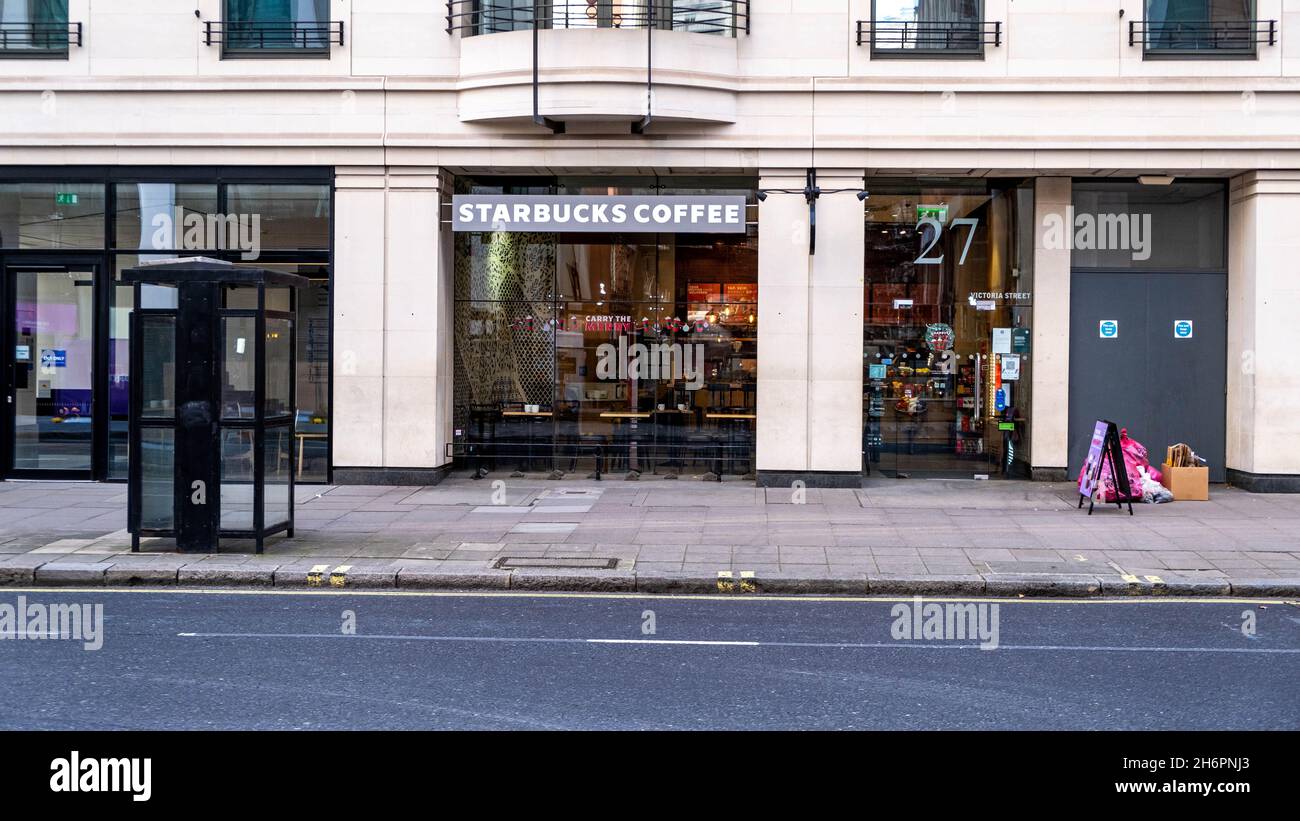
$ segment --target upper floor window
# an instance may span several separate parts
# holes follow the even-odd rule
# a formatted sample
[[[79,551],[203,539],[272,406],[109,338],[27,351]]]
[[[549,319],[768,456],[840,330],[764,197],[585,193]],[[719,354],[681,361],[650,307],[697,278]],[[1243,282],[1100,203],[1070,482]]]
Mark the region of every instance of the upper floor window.
[[[328,57],[332,43],[342,45],[344,41],[343,21],[330,21],[328,0],[225,0],[222,23],[206,22],[206,40],[207,44],[222,43],[223,56],[244,57],[275,56],[300,57]]]
[[[64,58],[68,57],[69,45],[81,45],[80,23],[69,23],[68,0],[0,0],[0,57]]]
[[[452,0],[448,5],[448,32],[458,31],[464,36],[517,30],[575,28],[619,28],[644,29],[648,26],[658,29],[685,31],[732,36],[748,32],[749,0]]]
[[[858,43],[863,45],[869,35],[873,57],[900,57],[904,58],[955,57],[981,58],[986,44],[1000,46],[1002,41],[1001,21],[988,22],[984,20],[983,0],[872,0],[872,21],[858,21]]]
[[[1142,44],[1145,58],[1255,57],[1259,44],[1275,45],[1277,35],[1277,21],[1255,19],[1256,7],[1254,0],[1146,0],[1145,20],[1130,22],[1130,45]]]

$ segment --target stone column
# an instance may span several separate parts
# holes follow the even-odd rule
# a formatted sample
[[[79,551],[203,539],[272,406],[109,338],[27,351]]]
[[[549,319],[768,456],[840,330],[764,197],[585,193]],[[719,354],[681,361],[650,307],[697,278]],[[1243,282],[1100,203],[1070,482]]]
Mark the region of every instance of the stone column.
[[[1249,490],[1263,492],[1300,492],[1300,423],[1296,422],[1300,399],[1300,374],[1294,362],[1296,316],[1300,316],[1300,280],[1296,275],[1296,260],[1300,258],[1300,236],[1294,228],[1300,219],[1300,171],[1255,171],[1233,178],[1230,188],[1226,442],[1226,468],[1229,482]]]
[[[385,282],[385,169],[381,167],[337,167],[335,196],[333,294],[333,361],[332,454],[336,480],[346,481],[353,468],[377,468],[383,465]]]
[[[419,484],[439,481],[449,460],[445,449],[452,436],[452,290],[450,230],[442,231],[440,212],[444,178],[438,167],[396,167],[392,168],[338,169],[336,195],[334,480],[345,483]]]
[[[802,194],[771,194],[759,207],[758,431],[757,456],[759,486],[780,487],[799,479],[809,486],[856,486],[860,483],[862,420],[863,246],[865,228],[862,202],[855,197],[863,182],[861,172],[824,172],[817,182],[821,188],[850,188],[851,192],[823,195],[817,202],[816,254],[809,254],[809,207]],[[759,187],[803,190],[806,180],[804,169],[764,170]]]
[[[1068,243],[1053,243],[1056,247],[1048,247],[1045,238],[1051,217],[1058,217],[1067,232],[1071,230],[1068,213],[1072,199],[1072,183],[1069,177],[1040,177],[1035,180],[1034,217],[1033,322],[1031,347],[1032,397],[1030,415],[1030,457],[1032,478],[1057,481],[1066,480],[1068,457],[1070,289],[1071,279],[1071,256]]]

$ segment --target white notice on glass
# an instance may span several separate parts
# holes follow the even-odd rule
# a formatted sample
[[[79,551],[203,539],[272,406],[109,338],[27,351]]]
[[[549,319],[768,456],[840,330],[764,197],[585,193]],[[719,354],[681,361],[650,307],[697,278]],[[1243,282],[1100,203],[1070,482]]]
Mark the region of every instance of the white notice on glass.
[[[1012,336],[1010,327],[1005,328],[994,328],[992,334],[992,353],[997,354],[1007,354],[1011,353]]]

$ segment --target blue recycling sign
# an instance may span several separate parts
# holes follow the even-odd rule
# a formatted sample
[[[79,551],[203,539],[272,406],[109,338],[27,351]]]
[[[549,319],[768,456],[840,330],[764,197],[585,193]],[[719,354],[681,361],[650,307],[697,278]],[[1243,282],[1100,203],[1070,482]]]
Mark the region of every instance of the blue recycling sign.
[[[1193,337],[1194,327],[1193,321],[1189,320],[1179,320],[1174,322],[1173,330],[1175,339],[1190,339]]]
[[[67,358],[66,349],[42,349],[40,362],[42,367],[67,367]]]
[[[1119,328],[1118,321],[1114,320],[1101,320],[1099,324],[1099,336],[1103,339],[1113,339],[1118,338]]]

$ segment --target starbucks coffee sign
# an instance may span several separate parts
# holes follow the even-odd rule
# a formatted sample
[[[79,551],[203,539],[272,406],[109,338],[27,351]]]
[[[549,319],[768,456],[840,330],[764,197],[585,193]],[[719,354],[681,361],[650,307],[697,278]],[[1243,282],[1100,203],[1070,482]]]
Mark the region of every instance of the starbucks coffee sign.
[[[745,196],[507,195],[454,195],[453,200],[453,230],[459,231],[635,233],[745,233]]]

